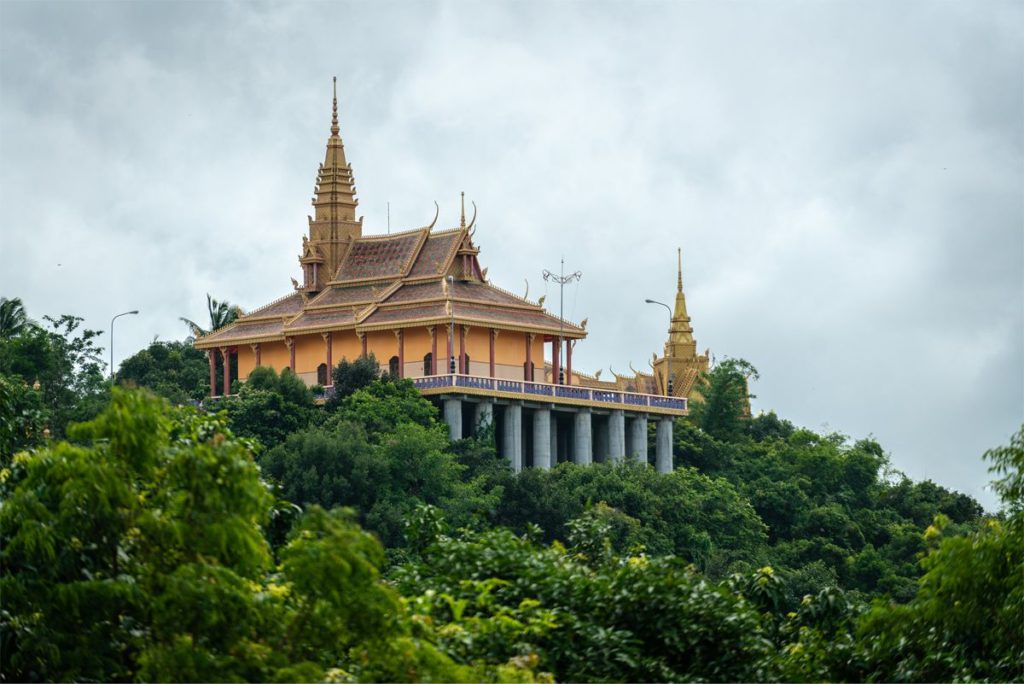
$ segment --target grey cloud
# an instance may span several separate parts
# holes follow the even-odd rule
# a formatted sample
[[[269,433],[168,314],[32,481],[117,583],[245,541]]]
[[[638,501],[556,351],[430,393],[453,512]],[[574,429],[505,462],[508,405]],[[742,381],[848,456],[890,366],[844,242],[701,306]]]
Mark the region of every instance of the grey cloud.
[[[118,358],[152,339],[182,337],[178,316],[202,317],[205,291],[252,308],[287,292],[328,127],[330,75],[339,75],[343,133],[370,233],[385,230],[387,203],[395,230],[425,224],[440,200],[443,224],[455,222],[460,189],[480,205],[478,240],[495,283],[520,293],[527,277],[534,297],[544,289],[539,273],[565,255],[568,268],[584,270],[583,283],[567,291],[566,313],[590,319],[591,337],[576,349],[576,364],[586,369],[641,367],[664,339],[664,312],[641,301],[672,296],[675,246],[683,246],[688,298],[699,344],[720,355],[745,356],[763,371],[755,408],[774,409],[797,423],[879,438],[902,470],[968,491],[992,507],[981,451],[1005,441],[1024,415],[1024,78],[1024,14],[1015,3],[321,3],[28,3],[0,2],[0,251],[18,256],[0,276],[0,292],[23,297],[32,314],[74,312],[103,329],[113,312],[139,307],[140,317],[118,323]]]

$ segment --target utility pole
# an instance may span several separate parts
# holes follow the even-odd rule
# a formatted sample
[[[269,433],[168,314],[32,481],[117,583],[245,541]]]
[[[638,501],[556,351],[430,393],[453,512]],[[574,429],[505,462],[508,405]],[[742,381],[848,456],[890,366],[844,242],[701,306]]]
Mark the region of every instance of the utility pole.
[[[559,353],[560,356],[563,342],[564,324],[564,285],[568,283],[580,279],[582,274],[579,270],[566,276],[564,272],[564,256],[561,260],[559,276],[547,270],[543,270],[543,277],[545,281],[552,281],[560,285],[560,307],[559,312],[560,326],[558,343]],[[558,384],[565,384],[564,366],[559,362],[559,371]]]

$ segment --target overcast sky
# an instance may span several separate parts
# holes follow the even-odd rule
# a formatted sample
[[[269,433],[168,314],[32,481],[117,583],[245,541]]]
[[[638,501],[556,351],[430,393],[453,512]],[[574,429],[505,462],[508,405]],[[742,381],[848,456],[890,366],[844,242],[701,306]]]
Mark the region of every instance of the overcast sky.
[[[584,370],[643,368],[666,337],[667,313],[643,299],[672,300],[677,246],[682,247],[688,304],[700,350],[747,359],[761,371],[754,410],[772,410],[800,425],[880,440],[898,470],[968,492],[993,508],[982,451],[1005,443],[1024,417],[1024,17],[1021,3],[974,2],[300,3],[1,3],[0,7],[0,295],[22,297],[31,316],[77,313],[90,327],[107,329],[113,313],[142,310],[117,322],[115,357],[121,359],[154,339],[181,339],[187,332],[177,317],[205,318],[205,292],[252,309],[288,292],[330,123],[330,76],[338,75],[342,135],[355,173],[366,234],[387,231],[387,202],[395,231],[429,224],[437,199],[445,228],[457,223],[459,190],[479,205],[477,240],[492,283],[533,298],[546,291],[540,272],[559,266],[584,272],[579,286],[566,289],[566,316],[589,319],[589,338],[576,348],[574,365]],[[548,288],[547,306],[557,311],[557,292]]]

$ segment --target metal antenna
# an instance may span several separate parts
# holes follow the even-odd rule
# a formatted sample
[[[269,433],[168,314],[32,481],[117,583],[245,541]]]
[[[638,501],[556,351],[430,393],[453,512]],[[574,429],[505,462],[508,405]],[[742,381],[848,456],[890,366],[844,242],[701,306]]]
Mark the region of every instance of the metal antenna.
[[[545,281],[552,281],[560,285],[560,302],[559,317],[560,321],[559,342],[559,350],[561,354],[564,328],[564,285],[575,280],[579,280],[582,276],[582,272],[578,271],[568,275],[564,274],[564,257],[562,257],[560,265],[560,272],[558,276],[545,269],[542,274]],[[559,363],[559,384],[564,384],[564,367]]]

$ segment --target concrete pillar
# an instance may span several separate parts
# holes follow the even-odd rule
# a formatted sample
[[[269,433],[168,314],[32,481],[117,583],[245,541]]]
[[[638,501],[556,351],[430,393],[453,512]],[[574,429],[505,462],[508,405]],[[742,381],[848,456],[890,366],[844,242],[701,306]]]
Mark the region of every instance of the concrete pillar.
[[[625,419],[623,410],[616,409],[612,411],[608,419],[609,451],[609,455],[613,463],[620,463],[624,460],[626,455],[625,432]]]
[[[658,419],[656,445],[656,469],[658,473],[670,473],[673,469],[673,457],[672,453],[673,439],[673,419],[669,417],[662,417]]]
[[[456,398],[446,398],[444,401],[444,417],[449,429],[450,439],[454,441],[462,438],[462,411],[461,400]]]
[[[597,462],[605,462],[608,458],[610,452],[608,434],[610,423],[607,419],[592,419],[592,448],[593,460]]]
[[[521,471],[523,466],[522,431],[522,406],[518,404],[511,404],[506,407],[504,424],[503,429],[502,450],[504,457],[507,458],[513,471],[517,473]]]
[[[493,402],[489,400],[484,400],[475,405],[474,419],[475,423],[475,430],[481,432],[493,423]]]
[[[591,418],[591,414],[590,410],[578,410],[574,417],[574,448],[573,459],[574,463],[581,465],[590,465],[593,460]]]
[[[551,468],[551,411],[547,409],[536,409],[534,413],[533,426],[533,440],[534,450],[533,467],[547,469]]]
[[[558,462],[558,423],[556,415],[557,414],[551,413],[550,430],[550,461],[551,467],[555,467]]]
[[[632,419],[629,432],[629,442],[627,450],[627,456],[634,458],[642,463],[646,463],[648,454],[648,443],[647,434],[648,432],[647,415],[638,415]]]

